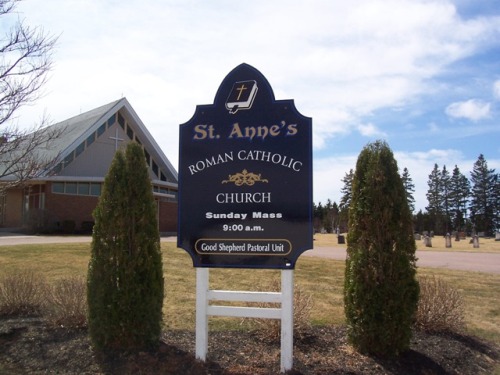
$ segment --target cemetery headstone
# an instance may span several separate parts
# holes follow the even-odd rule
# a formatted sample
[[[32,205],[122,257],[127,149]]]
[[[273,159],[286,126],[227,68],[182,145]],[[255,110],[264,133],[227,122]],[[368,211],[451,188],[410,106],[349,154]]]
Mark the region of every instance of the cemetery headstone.
[[[432,242],[431,237],[426,235],[425,237],[424,235],[424,243],[426,247],[432,247]]]
[[[420,241],[421,239],[421,235],[417,233],[416,235],[415,233],[415,240],[416,240]]]
[[[495,239],[495,241],[500,241],[500,232],[496,232]]]
[[[474,235],[473,238],[473,248],[479,248],[479,239],[478,235]]]
[[[445,236],[445,246],[446,248],[450,248],[452,247],[451,236],[449,233]]]

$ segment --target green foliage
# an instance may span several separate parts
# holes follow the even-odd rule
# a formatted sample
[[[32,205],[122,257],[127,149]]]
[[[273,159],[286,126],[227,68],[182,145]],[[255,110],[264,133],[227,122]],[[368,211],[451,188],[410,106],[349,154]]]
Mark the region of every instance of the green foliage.
[[[471,175],[471,182],[472,186],[470,207],[472,220],[474,224],[476,231],[484,231],[489,235],[493,235],[498,217],[498,196],[494,193],[498,192],[498,176],[493,169],[489,169],[485,157],[481,154],[475,163]]]
[[[453,228],[458,231],[462,231],[465,227],[466,223],[467,207],[467,201],[470,194],[470,183],[466,176],[461,173],[459,168],[455,164],[450,181],[451,188],[450,195],[450,209],[452,213],[452,218]]]
[[[352,183],[352,198],[349,210],[349,225],[344,297],[349,338],[354,347],[361,352],[384,356],[396,355],[408,349],[410,343],[412,322],[417,306],[419,290],[416,274],[415,242],[413,234],[411,213],[408,206],[406,193],[392,152],[385,142],[378,141],[365,147],[359,155]]]
[[[412,213],[415,209],[415,200],[413,195],[415,191],[415,186],[407,168],[406,167],[403,169],[403,173],[401,176],[404,188],[405,188],[406,195],[409,208]]]
[[[155,204],[145,159],[142,149],[137,143],[130,143],[127,147],[125,153],[118,151],[107,174],[99,202],[94,212],[95,224],[88,272],[87,289],[89,330],[93,344],[98,349],[135,349],[155,347],[158,343],[161,330],[162,308],[164,293],[161,251]]]

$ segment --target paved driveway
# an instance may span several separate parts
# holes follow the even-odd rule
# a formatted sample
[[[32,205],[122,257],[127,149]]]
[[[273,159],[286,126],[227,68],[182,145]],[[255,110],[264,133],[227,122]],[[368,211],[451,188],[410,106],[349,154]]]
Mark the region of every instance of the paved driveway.
[[[443,268],[450,269],[482,272],[500,274],[500,254],[496,253],[466,252],[450,252],[428,251],[417,251],[417,266],[422,267]],[[340,260],[345,260],[346,256],[345,248],[335,247],[318,247],[313,250],[309,250],[302,254],[304,256],[319,257]]]
[[[14,245],[25,244],[39,244],[62,243],[90,243],[93,237],[89,236],[43,236],[21,235],[10,233],[4,233],[0,235],[0,246]],[[162,237],[161,240],[163,242],[176,242],[176,237]]]
[[[417,251],[417,265],[421,267],[428,267],[472,271],[500,274],[500,254],[496,253],[450,252],[426,251]],[[54,243],[91,243],[91,236],[35,236],[19,235],[7,233],[0,234],[0,246],[21,244]],[[314,249],[304,252],[301,256],[318,257],[339,260],[345,260],[346,256],[345,248],[337,247],[318,247]],[[161,242],[175,242],[177,237],[162,237]]]

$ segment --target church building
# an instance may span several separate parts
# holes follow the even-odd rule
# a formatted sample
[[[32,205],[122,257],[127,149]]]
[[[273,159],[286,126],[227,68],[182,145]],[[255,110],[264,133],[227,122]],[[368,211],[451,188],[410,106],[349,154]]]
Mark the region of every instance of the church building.
[[[28,181],[21,187],[10,188],[0,198],[0,228],[20,228],[34,232],[75,233],[90,233],[93,225],[92,213],[97,204],[105,177],[110,166],[116,150],[133,141],[143,146],[157,208],[159,231],[164,234],[177,232],[177,209],[178,177],[177,172],[127,100],[121,99],[45,128],[39,131],[57,131],[58,135],[49,148],[38,150],[38,154],[54,161],[51,167],[36,178]]]

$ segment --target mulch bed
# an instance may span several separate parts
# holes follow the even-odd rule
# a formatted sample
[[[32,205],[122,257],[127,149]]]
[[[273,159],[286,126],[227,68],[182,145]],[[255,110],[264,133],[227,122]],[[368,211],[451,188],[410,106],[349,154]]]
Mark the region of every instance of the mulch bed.
[[[130,354],[110,353],[106,355],[98,354],[92,350],[86,329],[73,330],[48,326],[41,317],[0,317],[0,374],[121,374],[222,374],[226,375],[247,374],[279,374],[280,360],[280,343],[260,338],[256,333],[237,331],[218,331],[209,333],[208,361],[201,362],[194,359],[195,333],[186,331],[166,331],[158,350],[154,352],[142,352]],[[294,342],[294,367],[290,374],[386,374],[422,375],[453,374],[469,375],[491,374],[495,365],[500,365],[500,347],[477,338],[458,334],[430,334],[415,332],[410,350],[396,359],[383,359],[359,354],[347,343],[345,326],[314,327]]]

